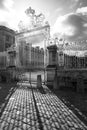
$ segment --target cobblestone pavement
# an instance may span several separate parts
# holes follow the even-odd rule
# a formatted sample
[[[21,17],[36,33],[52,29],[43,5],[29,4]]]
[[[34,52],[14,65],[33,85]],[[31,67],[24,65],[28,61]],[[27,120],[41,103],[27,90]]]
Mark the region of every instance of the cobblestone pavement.
[[[45,91],[42,91],[36,88],[36,85],[29,86],[31,85],[27,84],[22,84],[12,95],[9,100],[7,105],[0,119],[0,130],[87,130],[87,126],[81,121],[77,118],[77,117],[62,101],[45,86],[43,86],[44,90]]]

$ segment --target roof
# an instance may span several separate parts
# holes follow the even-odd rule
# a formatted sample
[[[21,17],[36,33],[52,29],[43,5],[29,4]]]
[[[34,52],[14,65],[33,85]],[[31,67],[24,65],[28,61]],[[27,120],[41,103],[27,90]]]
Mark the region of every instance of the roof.
[[[5,26],[0,25],[0,30],[3,30],[8,31],[15,34],[15,31]]]

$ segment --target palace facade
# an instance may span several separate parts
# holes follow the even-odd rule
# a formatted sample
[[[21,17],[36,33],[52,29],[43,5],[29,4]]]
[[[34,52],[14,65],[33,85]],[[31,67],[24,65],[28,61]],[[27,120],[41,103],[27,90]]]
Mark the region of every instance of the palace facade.
[[[15,60],[16,56],[16,51],[14,50],[13,49],[15,45],[15,31],[9,28],[4,26],[0,26],[0,81],[9,81],[11,80],[13,76],[13,72],[12,68],[16,66]]]
[[[1,26],[0,27],[0,68],[3,69],[4,68],[5,69],[8,65],[9,60],[8,57],[8,50],[10,47],[15,45],[15,31],[12,31],[14,30],[7,28],[9,27]]]
[[[15,31],[13,31],[13,30],[8,28],[4,26],[0,26],[0,52],[6,51],[10,46],[11,48],[11,45],[15,44]]]

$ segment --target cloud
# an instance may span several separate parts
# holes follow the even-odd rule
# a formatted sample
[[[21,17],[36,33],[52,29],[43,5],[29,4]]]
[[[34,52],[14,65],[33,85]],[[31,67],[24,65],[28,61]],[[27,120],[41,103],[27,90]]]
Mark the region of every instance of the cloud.
[[[76,55],[77,50],[78,52],[78,56],[80,56],[87,55],[87,51],[86,52],[85,54],[84,51],[87,50],[87,49],[87,7],[81,7],[83,8],[78,8],[75,13],[66,14],[66,15],[58,17],[55,24],[54,25],[52,29],[52,35],[54,34],[56,36],[65,38],[65,39],[70,42],[74,42],[76,43],[75,45],[71,44],[73,45],[68,45],[65,49],[67,54],[72,55]],[[72,54],[70,53],[72,50]]]
[[[5,10],[10,10],[12,8],[14,1],[12,0],[0,0],[0,10],[4,9]]]
[[[5,0],[0,0],[0,9],[4,9],[5,8],[4,3],[3,1]]]
[[[11,9],[14,3],[14,1],[12,0],[4,0],[4,5],[7,9]]]
[[[30,24],[28,23],[31,22],[29,18],[27,17],[26,16],[25,12],[25,8],[23,8],[18,11],[14,10],[13,6],[14,4],[14,0],[0,0],[0,25],[3,25],[15,30],[18,30],[18,25],[21,19],[21,21],[23,21],[26,26]],[[47,21],[50,15],[50,12],[46,11],[44,11],[44,12],[46,16],[46,19]],[[39,9],[38,9],[36,13],[37,13],[37,14],[41,12]]]
[[[76,13],[80,13],[84,15],[87,14],[87,7],[80,7],[82,8],[78,8],[76,11]]]
[[[9,27],[8,23],[6,22],[2,22],[4,21],[0,22],[0,26],[1,25],[8,27]]]
[[[70,0],[70,3],[69,8],[72,9],[77,6],[77,5],[79,1],[80,0]]]
[[[62,9],[61,6],[59,9],[58,7],[55,11],[55,12],[59,12],[63,10]]]
[[[4,10],[0,10],[0,25],[7,26],[8,26],[8,17],[9,13]]]
[[[0,0],[0,25],[6,26],[13,29],[17,28],[17,25],[16,25],[18,22],[18,18],[19,20],[20,16],[19,14],[19,19],[17,15],[17,14],[13,8],[14,1],[12,0]],[[15,18],[17,19],[14,19]]]
[[[79,2],[79,0],[74,0],[75,2]]]
[[[81,9],[77,10],[77,12],[75,13],[66,14],[66,15],[58,17],[57,21],[56,22],[53,27],[52,31],[53,31],[52,33],[56,34],[60,34],[61,36],[66,38],[67,40],[72,41],[76,41],[80,40],[87,39],[87,18],[85,13],[83,17],[83,13],[79,10]],[[87,13],[86,10],[85,12]]]

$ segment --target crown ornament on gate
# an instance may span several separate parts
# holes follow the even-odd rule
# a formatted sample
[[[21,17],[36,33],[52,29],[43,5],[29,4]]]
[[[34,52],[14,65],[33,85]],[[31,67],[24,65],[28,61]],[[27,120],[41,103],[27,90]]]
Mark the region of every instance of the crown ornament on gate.
[[[25,12],[28,17],[31,17],[32,21],[32,25],[35,27],[40,26],[42,25],[45,19],[45,16],[41,13],[37,15],[36,14],[35,10],[30,7],[28,8],[27,8]]]
[[[25,12],[27,15],[28,16],[34,16],[35,14],[35,10],[30,7],[26,9]]]
[[[49,25],[48,21],[45,21],[45,17],[43,13],[36,14],[35,10],[30,7],[26,9],[25,12],[27,16],[31,19],[31,25],[28,25],[32,28],[39,27],[46,25]],[[18,25],[20,30],[23,30],[21,31],[28,29],[28,30],[31,28],[27,27],[26,29],[24,28],[25,26],[23,22],[24,21],[20,21]]]

